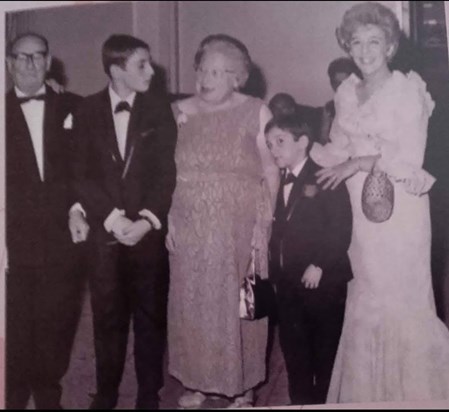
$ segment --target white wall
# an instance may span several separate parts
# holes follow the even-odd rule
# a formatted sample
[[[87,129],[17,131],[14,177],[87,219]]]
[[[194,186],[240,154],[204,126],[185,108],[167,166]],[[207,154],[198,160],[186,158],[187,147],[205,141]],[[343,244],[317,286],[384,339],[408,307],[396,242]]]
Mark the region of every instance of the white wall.
[[[192,67],[194,53],[200,41],[207,35],[222,32],[235,36],[246,44],[254,61],[262,68],[267,81],[267,100],[278,92],[287,92],[293,95],[298,102],[316,106],[321,105],[329,99],[332,93],[327,76],[327,67],[331,60],[344,54],[338,45],[335,36],[335,30],[346,10],[359,1],[305,1],[297,2],[277,1],[255,2],[238,1],[234,2],[222,1],[181,1],[179,13],[180,57],[180,88],[182,92],[194,92],[194,73]],[[398,2],[381,2],[395,8]]]

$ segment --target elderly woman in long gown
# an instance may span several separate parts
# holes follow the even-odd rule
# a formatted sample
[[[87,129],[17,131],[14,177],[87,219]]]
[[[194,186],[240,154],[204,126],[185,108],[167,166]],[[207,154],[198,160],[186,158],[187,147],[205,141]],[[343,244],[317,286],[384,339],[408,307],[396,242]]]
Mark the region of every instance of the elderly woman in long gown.
[[[209,393],[231,398],[230,408],[253,405],[253,388],[266,378],[265,363],[267,336],[267,319],[248,321],[239,319],[239,287],[246,273],[253,246],[258,252],[262,277],[267,277],[267,246],[272,204],[277,189],[278,171],[265,144],[263,130],[271,115],[262,100],[238,93],[248,77],[251,63],[247,48],[238,40],[226,35],[212,35],[203,40],[195,57],[196,79],[196,95],[175,104],[174,110],[179,126],[178,142],[175,157],[178,176],[169,218],[169,231],[167,242],[170,253],[171,274],[168,311],[169,373],[182,382],[186,390],[179,400],[179,406],[187,408],[200,408]]]

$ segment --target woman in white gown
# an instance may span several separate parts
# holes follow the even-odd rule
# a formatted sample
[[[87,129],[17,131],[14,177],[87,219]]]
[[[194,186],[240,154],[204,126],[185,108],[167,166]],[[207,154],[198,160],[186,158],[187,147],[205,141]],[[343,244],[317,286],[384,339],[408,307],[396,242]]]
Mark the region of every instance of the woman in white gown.
[[[339,43],[349,54],[362,72],[363,80],[352,74],[336,92],[336,116],[331,131],[331,142],[325,146],[314,145],[310,157],[326,168],[318,172],[318,182],[330,190],[345,180],[349,191],[353,215],[353,234],[349,251],[354,277],[349,286],[344,325],[328,394],[328,402],[360,402],[449,399],[449,330],[436,316],[431,282],[430,255],[431,240],[428,191],[436,180],[422,168],[427,136],[427,126],[434,104],[422,79],[414,71],[406,75],[389,69],[388,63],[396,52],[400,31],[396,17],[388,8],[376,3],[361,3],[347,11],[337,32]],[[373,223],[363,215],[361,202],[363,185],[368,173],[372,168],[386,172],[394,187],[394,206],[392,216],[384,223]]]

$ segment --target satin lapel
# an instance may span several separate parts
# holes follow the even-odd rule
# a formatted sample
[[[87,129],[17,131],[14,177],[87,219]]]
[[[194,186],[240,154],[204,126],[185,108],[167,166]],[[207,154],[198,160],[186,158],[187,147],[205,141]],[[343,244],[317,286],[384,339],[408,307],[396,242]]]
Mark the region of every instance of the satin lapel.
[[[64,137],[59,135],[57,128],[57,124],[59,119],[57,100],[56,94],[47,88],[44,109],[43,134],[43,155],[44,181],[52,181],[54,172],[52,166],[60,160],[58,156],[58,144],[57,139],[61,139]]]
[[[102,100],[102,109],[103,126],[105,127],[100,128],[101,132],[106,139],[105,143],[105,147],[107,147],[110,153],[112,161],[122,168],[124,163],[121,157],[118,146],[115,130],[110,98],[107,88],[103,93]]]
[[[276,203],[276,214],[275,218],[284,220],[285,219],[285,215],[286,207],[284,201],[284,185],[286,173],[286,170],[284,169],[281,174],[280,180],[280,184],[277,196]]]
[[[125,159],[129,159],[128,158],[131,152],[131,148],[134,146],[136,135],[140,129],[140,125],[142,116],[142,100],[143,96],[139,93],[137,93],[133,105],[131,112],[128,126],[126,144],[125,155]]]
[[[134,157],[137,136],[141,128],[140,124],[142,120],[142,94],[137,93],[134,101],[129,120],[127,133],[125,153],[125,159],[124,166],[122,174],[122,179],[125,178],[129,170],[132,161]]]
[[[20,150],[23,149],[27,153],[30,160],[30,166],[32,163],[33,175],[36,181],[41,182],[37,161],[31,137],[24,114],[16,96],[14,91],[8,93],[6,102],[7,104],[7,109],[10,114],[11,118],[7,117],[6,124],[8,139],[14,139],[14,142],[10,140],[8,151],[12,148]]]
[[[299,175],[293,185],[292,190],[289,197],[286,208],[286,220],[289,220],[291,217],[295,208],[296,208],[300,205],[301,201],[302,194],[303,188],[308,176],[309,176],[310,170],[312,164],[309,158],[305,164]]]

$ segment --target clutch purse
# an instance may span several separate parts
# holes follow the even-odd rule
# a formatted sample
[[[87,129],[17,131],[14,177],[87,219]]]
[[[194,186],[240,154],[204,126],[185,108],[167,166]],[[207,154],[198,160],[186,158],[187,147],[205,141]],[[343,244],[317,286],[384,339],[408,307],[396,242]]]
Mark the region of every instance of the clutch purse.
[[[257,274],[255,260],[255,251],[253,248],[251,255],[248,274],[244,279],[240,287],[240,294],[239,313],[241,319],[250,320],[257,320],[271,315],[275,309],[276,301],[274,289],[271,283],[268,279],[263,279]]]
[[[368,220],[375,223],[380,223],[389,219],[393,213],[394,203],[394,187],[387,175],[387,174],[381,171],[371,171],[366,178],[363,186],[361,204],[362,202],[362,211]]]

